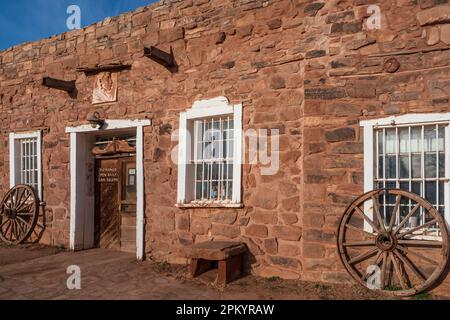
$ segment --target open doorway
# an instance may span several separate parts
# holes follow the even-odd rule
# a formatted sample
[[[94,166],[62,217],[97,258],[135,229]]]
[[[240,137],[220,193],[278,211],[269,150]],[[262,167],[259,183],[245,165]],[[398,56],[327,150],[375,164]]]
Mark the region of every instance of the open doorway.
[[[143,127],[151,124],[150,120],[107,120],[101,129],[93,128],[89,125],[84,125],[66,128],[66,132],[70,134],[71,165],[70,248],[74,250],[83,250],[98,247],[103,247],[127,251],[134,251],[138,260],[142,260],[144,256],[144,232],[145,226],[144,205]]]
[[[108,137],[98,137],[92,152],[95,158],[95,209],[94,246],[100,248],[113,249],[128,252],[136,252],[136,173],[135,136],[115,136]]]

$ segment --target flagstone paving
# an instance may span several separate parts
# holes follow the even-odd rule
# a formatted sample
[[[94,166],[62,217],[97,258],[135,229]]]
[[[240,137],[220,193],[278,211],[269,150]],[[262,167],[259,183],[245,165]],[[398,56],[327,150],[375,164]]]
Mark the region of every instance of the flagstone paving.
[[[116,299],[193,300],[226,299],[233,300],[262,299],[266,300],[275,299],[375,299],[386,298],[357,286],[342,285],[336,286],[315,284],[298,281],[284,281],[276,278],[264,279],[248,276],[236,281],[223,290],[216,289],[212,283],[215,275],[211,272],[198,279],[191,280],[185,277],[186,271],[184,267],[161,264],[149,261],[139,262],[135,260],[134,255],[110,250],[97,249],[74,253],[47,248],[15,247],[0,247],[0,299],[79,299],[83,300]],[[69,290],[66,283],[69,276],[66,272],[70,265],[79,265],[81,272],[81,290]]]

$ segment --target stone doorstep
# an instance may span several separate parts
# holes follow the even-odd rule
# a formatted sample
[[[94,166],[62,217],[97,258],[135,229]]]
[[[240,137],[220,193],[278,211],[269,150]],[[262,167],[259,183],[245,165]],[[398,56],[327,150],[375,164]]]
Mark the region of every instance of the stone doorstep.
[[[199,243],[186,248],[186,256],[192,259],[215,260],[220,261],[229,259],[231,257],[244,253],[247,249],[246,245],[242,243],[238,242],[216,241],[211,241],[209,242]]]

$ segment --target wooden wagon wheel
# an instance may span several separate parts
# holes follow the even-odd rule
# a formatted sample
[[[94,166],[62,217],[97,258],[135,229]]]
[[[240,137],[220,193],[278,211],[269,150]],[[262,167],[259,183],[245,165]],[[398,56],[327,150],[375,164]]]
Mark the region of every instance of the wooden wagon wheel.
[[[412,193],[396,189],[380,189],[366,193],[354,201],[346,210],[339,224],[337,244],[340,258],[346,270],[359,283],[369,288],[383,291],[398,296],[411,296],[428,289],[439,279],[446,267],[449,255],[449,239],[444,219],[432,205],[422,198]]]
[[[29,237],[33,231],[37,222],[39,211],[39,204],[37,195],[33,188],[27,185],[18,185],[9,190],[0,204],[0,240],[7,243],[16,245],[21,243]]]

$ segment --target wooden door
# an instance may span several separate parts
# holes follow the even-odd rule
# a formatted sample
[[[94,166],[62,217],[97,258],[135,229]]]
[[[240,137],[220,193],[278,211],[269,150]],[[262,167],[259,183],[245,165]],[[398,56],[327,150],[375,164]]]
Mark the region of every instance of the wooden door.
[[[95,196],[95,239],[96,247],[120,250],[120,240],[121,218],[119,206],[120,174],[120,159],[96,159]]]

